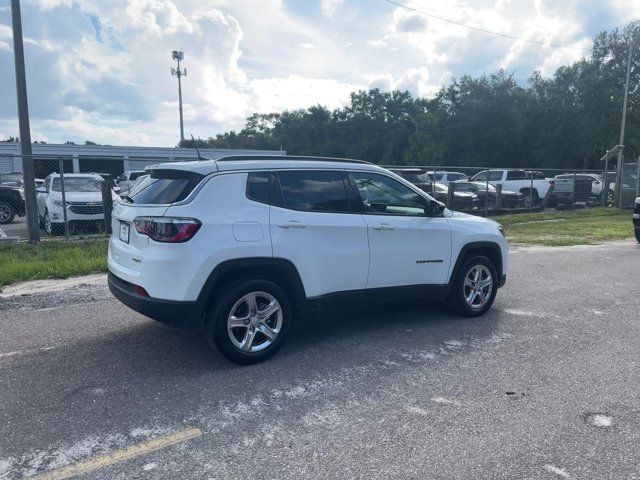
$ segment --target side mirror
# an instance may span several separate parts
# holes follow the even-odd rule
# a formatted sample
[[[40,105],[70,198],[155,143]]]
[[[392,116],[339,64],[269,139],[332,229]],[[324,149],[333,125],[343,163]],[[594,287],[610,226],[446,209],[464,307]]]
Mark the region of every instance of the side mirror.
[[[445,209],[445,205],[442,203],[436,200],[429,200],[429,203],[427,208],[425,208],[425,214],[429,215],[434,217],[442,215]]]
[[[116,186],[117,187],[113,187],[113,191],[117,194],[119,195],[120,194],[122,189],[121,188]]]
[[[36,189],[36,193],[47,193],[45,187],[37,187]]]

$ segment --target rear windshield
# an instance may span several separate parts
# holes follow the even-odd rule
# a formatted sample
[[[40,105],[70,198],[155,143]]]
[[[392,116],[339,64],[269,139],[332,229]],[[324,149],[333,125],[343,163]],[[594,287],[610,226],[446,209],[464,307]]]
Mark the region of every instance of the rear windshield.
[[[171,170],[160,169],[153,170],[149,176],[140,181],[128,195],[128,200],[138,204],[170,204],[184,200],[193,190],[204,177],[204,175],[181,170]]]

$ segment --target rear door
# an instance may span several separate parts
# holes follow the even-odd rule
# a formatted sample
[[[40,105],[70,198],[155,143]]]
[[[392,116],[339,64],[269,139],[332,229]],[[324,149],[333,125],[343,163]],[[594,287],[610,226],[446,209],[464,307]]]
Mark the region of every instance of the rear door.
[[[361,214],[351,211],[355,193],[351,189],[345,172],[334,170],[292,170],[277,172],[270,215],[270,225],[274,257],[287,259],[293,262],[301,277],[307,297],[314,297],[332,292],[365,289],[369,265],[369,250],[366,224]]]
[[[431,217],[426,214],[427,200],[406,185],[384,174],[364,172],[350,172],[364,204],[365,212],[363,216],[367,224],[370,249],[370,267],[367,288],[373,288],[410,285],[440,285],[447,284],[451,253],[451,235],[449,223],[445,217]]]

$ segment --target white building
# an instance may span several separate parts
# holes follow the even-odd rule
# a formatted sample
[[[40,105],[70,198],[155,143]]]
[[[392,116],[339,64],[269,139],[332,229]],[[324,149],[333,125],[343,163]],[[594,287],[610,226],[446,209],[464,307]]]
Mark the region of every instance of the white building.
[[[33,144],[35,178],[43,178],[53,172],[59,172],[60,159],[63,159],[63,167],[66,172],[90,172],[109,173],[116,177],[126,170],[133,170],[142,169],[148,165],[173,161],[190,161],[197,160],[197,153],[195,149],[189,148],[133,147],[60,144]],[[0,173],[22,173],[21,149],[19,143],[0,143]],[[282,156],[287,152],[280,150],[253,150],[217,149],[203,148],[199,151],[204,158],[218,159],[233,155],[249,155],[253,154]]]

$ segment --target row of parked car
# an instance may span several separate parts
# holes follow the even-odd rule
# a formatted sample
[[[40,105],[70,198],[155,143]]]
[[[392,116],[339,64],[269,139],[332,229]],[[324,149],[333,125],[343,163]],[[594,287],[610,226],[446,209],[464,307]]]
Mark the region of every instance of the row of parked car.
[[[591,173],[563,174],[548,178],[541,172],[518,169],[500,169],[484,170],[470,177],[459,171],[436,171],[417,168],[392,168],[393,172],[414,184],[452,209],[470,211],[481,208],[495,209],[499,204],[504,209],[514,209],[541,204],[546,197],[545,205],[562,205],[579,201],[612,204],[616,177],[615,171],[608,173],[606,181],[599,175]],[[106,181],[111,185],[113,198],[125,197],[149,177],[146,170],[132,170],[123,172],[116,180],[110,174],[98,173],[70,173],[64,175],[67,218],[72,231],[80,227],[103,223],[104,211],[102,203],[101,182]],[[38,212],[40,223],[47,233],[54,235],[63,233],[64,227],[64,210],[62,204],[61,176],[53,172],[46,179],[36,179]],[[25,215],[25,205],[21,174],[0,175],[0,224],[11,223],[15,217]],[[634,174],[627,173],[623,176],[622,199],[632,204],[635,198],[636,179]],[[498,194],[497,185],[502,189]]]
[[[605,181],[601,175],[590,173],[572,173],[560,174],[548,179],[542,172],[514,169],[506,169],[484,170],[470,177],[463,173],[450,171],[430,171],[418,168],[399,168],[392,171],[415,184],[439,200],[457,209],[468,210],[486,206],[490,209],[495,208],[498,202],[497,186],[501,186],[501,207],[509,209],[539,205],[544,202],[547,206],[558,206],[571,204],[578,202],[613,205],[616,177],[616,172],[608,172]],[[624,173],[622,179],[622,190],[623,203],[630,204],[634,202],[637,180],[635,173]],[[453,186],[452,198],[449,200],[450,186]]]

